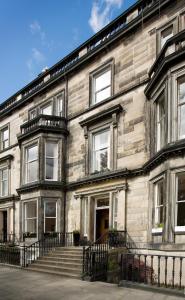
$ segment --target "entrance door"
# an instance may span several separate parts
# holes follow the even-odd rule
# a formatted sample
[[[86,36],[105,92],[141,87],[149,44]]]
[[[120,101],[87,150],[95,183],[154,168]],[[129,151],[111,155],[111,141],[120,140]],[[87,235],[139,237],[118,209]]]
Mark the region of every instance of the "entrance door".
[[[99,209],[101,210],[96,210],[96,240],[98,239],[107,232],[108,232],[109,226],[109,209]]]
[[[3,241],[6,242],[7,242],[7,211],[3,211]]]

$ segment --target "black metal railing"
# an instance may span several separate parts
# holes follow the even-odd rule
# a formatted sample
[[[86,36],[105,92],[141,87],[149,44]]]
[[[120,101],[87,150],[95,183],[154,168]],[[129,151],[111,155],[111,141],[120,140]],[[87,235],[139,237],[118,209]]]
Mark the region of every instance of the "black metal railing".
[[[43,238],[39,240],[28,246],[24,246],[23,249],[23,253],[21,259],[21,266],[26,267],[33,262],[38,258],[47,254],[47,253],[55,248],[60,247],[64,247],[73,246],[73,233],[54,233],[43,236]]]
[[[20,265],[21,250],[20,247],[16,247],[14,246],[12,247],[4,245],[0,245],[0,263],[2,264],[19,265]]]
[[[153,286],[183,290],[185,286],[185,257],[178,256],[164,255],[149,254],[137,253],[122,253],[121,258],[120,279],[125,281],[148,285]]]
[[[21,135],[23,135],[33,131],[36,129],[41,128],[46,128],[58,130],[67,130],[67,122],[65,118],[64,117],[45,115],[39,115],[39,116],[29,121],[22,125],[21,126]]]
[[[117,231],[113,230],[115,231],[110,231],[106,233],[88,247],[83,246],[83,272],[82,277],[83,279],[88,277],[91,281],[98,280],[106,280],[108,263],[108,254],[109,250],[113,248],[117,248],[126,247],[126,232],[124,231]]]

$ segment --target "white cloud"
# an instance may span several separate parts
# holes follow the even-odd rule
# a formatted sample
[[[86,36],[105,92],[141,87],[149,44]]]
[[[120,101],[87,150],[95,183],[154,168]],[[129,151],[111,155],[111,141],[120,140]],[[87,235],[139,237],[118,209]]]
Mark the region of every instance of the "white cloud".
[[[38,35],[41,39],[42,42],[44,42],[46,37],[46,35],[44,31],[42,30],[41,26],[38,21],[34,21],[29,25],[30,31],[33,35]]]
[[[92,7],[91,14],[89,21],[89,24],[94,33],[98,31],[110,22],[111,14],[112,9],[116,8],[120,8],[123,2],[123,0],[94,0]]]
[[[32,78],[37,74],[35,74],[37,69],[38,69],[38,66],[40,70],[41,69],[43,68],[43,64],[45,61],[46,60],[44,54],[36,48],[32,48],[31,55],[29,59],[27,60],[26,65],[29,71],[29,75],[31,79]]]

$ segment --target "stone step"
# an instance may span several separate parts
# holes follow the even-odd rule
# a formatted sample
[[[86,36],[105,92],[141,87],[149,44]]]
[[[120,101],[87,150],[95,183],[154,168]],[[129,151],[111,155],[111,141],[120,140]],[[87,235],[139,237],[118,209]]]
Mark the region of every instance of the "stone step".
[[[56,261],[50,260],[44,260],[38,259],[40,260],[35,261],[35,264],[49,265],[62,267],[66,268],[70,267],[68,268],[74,268],[80,270],[82,270],[82,264],[78,263],[74,263],[69,261],[63,262],[65,261],[61,262],[57,260]]]
[[[51,265],[45,264],[39,264],[39,262],[34,262],[31,266],[32,269],[36,268],[52,271],[67,273],[76,274],[80,276],[81,272],[81,268],[80,270],[76,268],[68,267],[61,266],[63,267]]]
[[[80,251],[83,251],[83,247],[58,247],[54,248],[57,249],[65,251],[78,251],[76,252]]]
[[[78,254],[74,255],[76,254],[70,254],[72,253],[69,254],[57,252],[54,252],[50,253],[46,256],[51,257],[52,257],[52,256],[64,258],[71,259],[73,258],[78,259],[83,259],[83,255],[82,254]]]
[[[50,270],[37,268],[37,267],[32,268],[33,265],[32,265],[27,268],[25,269],[29,271],[39,272],[47,274],[49,274],[65,277],[79,279],[81,279],[81,276],[80,275],[66,272],[58,272]]]
[[[61,250],[57,249],[56,250],[52,250],[52,251],[48,253],[56,253],[67,254],[82,255],[83,255],[83,252],[81,251],[65,250]]]
[[[49,260],[52,261],[56,262],[54,261],[61,262],[66,262],[70,261],[70,262],[82,264],[83,263],[83,259],[73,258],[67,259],[69,258],[62,258],[59,256],[42,256],[44,257],[40,257],[39,260],[47,260],[45,261]]]

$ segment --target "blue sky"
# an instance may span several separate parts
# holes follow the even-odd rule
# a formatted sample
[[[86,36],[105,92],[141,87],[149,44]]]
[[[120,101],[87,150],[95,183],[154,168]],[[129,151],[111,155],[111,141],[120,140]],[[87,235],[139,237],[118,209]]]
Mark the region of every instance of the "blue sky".
[[[37,76],[41,72],[43,68],[51,66],[86,40],[103,27],[136,1],[137,0],[0,0],[0,65],[1,69],[0,84],[0,103],[2,102]]]

